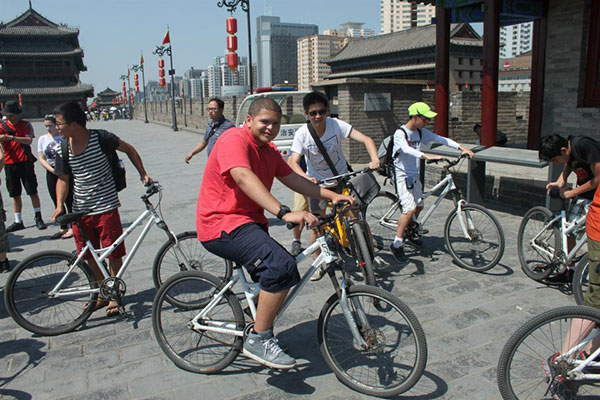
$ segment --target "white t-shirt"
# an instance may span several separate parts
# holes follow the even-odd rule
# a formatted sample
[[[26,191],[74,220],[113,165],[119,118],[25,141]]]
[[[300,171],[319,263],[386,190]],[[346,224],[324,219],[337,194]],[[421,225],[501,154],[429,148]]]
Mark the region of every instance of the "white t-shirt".
[[[62,136],[60,135],[53,137],[47,134],[45,134],[39,138],[37,144],[38,149],[38,153],[42,153],[46,156],[46,160],[53,168],[55,165],[55,159],[58,146],[59,147],[62,140]]]
[[[425,128],[421,129],[421,137],[420,139],[418,130],[409,130],[404,124],[402,127],[406,132],[407,136],[401,129],[396,130],[394,134],[394,141],[393,154],[399,153],[394,161],[396,173],[396,177],[400,178],[408,176],[414,177],[418,177],[420,168],[419,160],[423,154],[420,150],[421,144],[425,144],[433,142],[440,143],[458,150],[459,144],[453,140],[440,136]]]
[[[295,132],[293,143],[292,142],[291,151],[305,156],[307,167],[307,174],[319,180],[333,176],[332,172],[313,139],[306,123]],[[345,122],[334,118],[327,117],[326,122],[326,129],[324,135],[320,138],[323,145],[339,174],[347,173],[347,163],[342,150],[342,140],[348,138],[352,130],[352,126]]]

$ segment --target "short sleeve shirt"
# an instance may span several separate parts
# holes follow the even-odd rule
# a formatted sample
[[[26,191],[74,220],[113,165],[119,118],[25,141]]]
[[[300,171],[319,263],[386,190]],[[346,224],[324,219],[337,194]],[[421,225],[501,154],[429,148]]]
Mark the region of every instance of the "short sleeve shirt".
[[[23,145],[14,141],[6,141],[2,143],[1,141],[5,156],[5,164],[14,164],[29,161]],[[14,136],[19,137],[34,137],[34,129],[30,122],[25,120],[21,120],[14,126],[8,121],[2,121],[8,125],[8,126],[16,131]],[[12,135],[12,133],[6,132],[2,125],[0,125],[0,134]]]
[[[232,123],[223,116],[222,116],[219,121],[211,121],[208,125],[204,136],[204,140],[208,142],[207,153],[210,157],[210,154],[214,145],[223,132],[234,126]]]
[[[292,173],[291,169],[283,159],[275,145],[270,142],[260,147],[251,135],[247,125],[242,127],[230,129],[224,133],[215,145],[206,165],[197,203],[196,214],[196,224],[198,241],[207,241],[219,238],[223,232],[229,233],[240,226],[251,222],[267,225],[268,221],[264,214],[264,209],[257,204],[244,193],[234,180],[230,173],[231,169],[238,167],[248,168],[259,178],[266,188],[270,190],[275,177],[285,177]]]
[[[61,146],[62,136],[58,135],[53,137],[53,136],[47,134],[40,137],[37,142],[38,152],[44,154],[47,162],[53,167],[55,166],[55,161],[57,149]]]
[[[600,162],[600,143],[590,138],[582,136],[570,136],[568,139],[571,144],[571,155],[568,164],[577,177],[577,185],[579,186],[591,180],[594,176],[591,168],[591,164]],[[589,191],[581,194],[580,196],[590,200],[594,198],[594,190]]]
[[[68,145],[69,157],[68,164],[64,162],[62,155],[62,146],[57,147],[55,166],[55,174],[60,175],[71,174],[73,178],[73,212],[85,211],[90,215],[101,214],[121,206],[120,204],[109,162],[99,143],[99,134],[97,130],[90,130],[90,137],[86,149],[80,154],[74,155]],[[116,149],[121,141],[116,135],[106,132],[106,148]]]
[[[293,142],[291,147],[291,151],[305,156],[307,167],[307,174],[319,180],[334,176],[332,172],[312,137],[308,128],[307,123],[296,131]],[[348,138],[352,130],[352,126],[346,122],[333,118],[328,117],[326,120],[326,129],[324,135],[320,138],[323,145],[339,174],[348,173],[347,163],[342,150],[342,141]]]

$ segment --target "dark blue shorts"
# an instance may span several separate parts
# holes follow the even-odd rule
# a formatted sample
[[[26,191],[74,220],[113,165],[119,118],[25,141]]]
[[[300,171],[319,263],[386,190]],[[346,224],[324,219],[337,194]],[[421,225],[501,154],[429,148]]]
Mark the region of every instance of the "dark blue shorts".
[[[292,287],[300,281],[300,277],[295,259],[286,249],[268,235],[266,227],[255,223],[248,223],[237,228],[230,233],[222,232],[221,237],[213,240],[201,242],[206,249],[213,254],[244,266],[254,282],[258,282],[261,289],[272,293],[276,293]]]

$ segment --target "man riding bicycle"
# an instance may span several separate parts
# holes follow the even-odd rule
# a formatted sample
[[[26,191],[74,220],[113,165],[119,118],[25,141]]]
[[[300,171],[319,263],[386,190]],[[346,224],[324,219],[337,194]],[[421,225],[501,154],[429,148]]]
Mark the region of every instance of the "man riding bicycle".
[[[265,209],[286,223],[307,223],[311,225],[318,221],[314,215],[305,211],[292,211],[272,196],[270,190],[275,177],[292,190],[314,198],[326,199],[334,202],[345,201],[353,202],[352,197],[340,195],[320,187],[292,171],[272,142],[279,132],[282,113],[279,105],[270,98],[259,98],[251,104],[244,127],[230,129],[218,139],[208,160],[198,198],[196,220],[198,238],[207,250],[221,257],[243,265],[260,288],[255,324],[244,343],[243,354],[271,368],[291,368],[295,366],[295,360],[281,350],[273,333],[274,320],[290,289],[300,281],[295,259],[278,243],[270,237],[267,231],[268,221],[264,214]]]

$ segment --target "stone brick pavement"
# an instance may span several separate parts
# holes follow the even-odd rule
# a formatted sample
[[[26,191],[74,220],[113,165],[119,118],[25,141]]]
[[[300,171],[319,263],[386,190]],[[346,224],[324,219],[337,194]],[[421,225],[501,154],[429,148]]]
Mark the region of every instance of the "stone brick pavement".
[[[297,398],[346,399],[367,398],[339,383],[323,361],[316,341],[316,317],[332,289],[326,279],[310,284],[288,311],[278,330],[282,339],[289,344],[290,354],[298,359],[299,368],[288,372],[270,371],[241,356],[231,367],[219,375],[198,375],[179,370],[162,353],[151,330],[151,304],[155,291],[152,284],[151,267],[155,252],[165,239],[161,231],[152,229],[125,275],[128,288],[125,300],[131,319],[108,318],[99,310],[79,331],[51,338],[33,335],[17,326],[7,314],[2,297],[0,301],[0,398],[32,399],[253,399],[258,398],[281,399]],[[411,262],[402,268],[395,267],[390,253],[383,252],[382,257],[390,265],[378,271],[379,284],[397,295],[413,309],[426,331],[429,353],[426,371],[419,383],[401,399],[499,399],[495,378],[498,354],[507,338],[521,323],[539,312],[560,305],[574,304],[572,296],[529,280],[520,270],[516,252],[516,238],[520,216],[495,212],[504,227],[507,243],[506,251],[500,265],[483,274],[466,271],[453,264],[443,245],[442,228],[451,203],[445,200],[428,223],[430,231],[421,249],[410,250]],[[201,137],[189,132],[173,132],[167,127],[135,121],[92,122],[90,127],[101,127],[112,131],[136,146],[150,175],[161,182],[164,188],[162,207],[166,221],[175,232],[194,229],[195,205],[206,155],[201,153],[187,166],[182,158]],[[58,248],[69,251],[74,248],[73,240],[50,240],[49,236],[59,228],[51,225],[45,232],[35,229],[29,200],[24,198],[24,218],[28,229],[8,235],[13,249],[9,254],[12,266],[27,256],[41,250]],[[144,192],[133,167],[127,160],[128,188],[120,194],[122,223],[129,224],[143,210],[139,196]],[[49,221],[52,207],[46,191],[43,167],[36,163],[44,216]],[[290,245],[290,233],[273,218],[272,234],[286,246]],[[291,205],[292,196],[283,186],[275,184],[275,196]],[[7,207],[8,223],[12,223],[11,202],[3,185],[1,190]],[[44,132],[41,123],[34,123],[38,136]],[[4,273],[0,278],[0,288],[4,286],[7,277]]]

